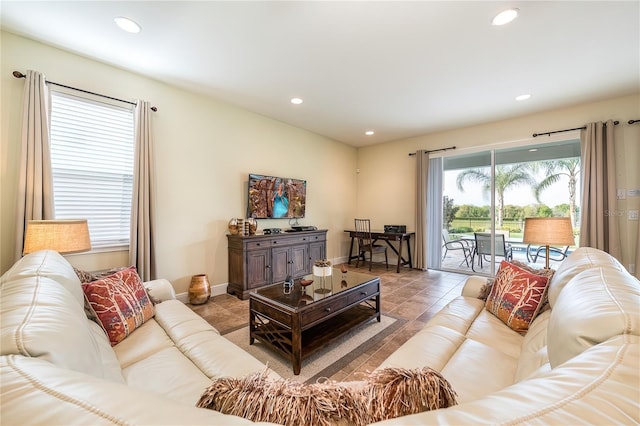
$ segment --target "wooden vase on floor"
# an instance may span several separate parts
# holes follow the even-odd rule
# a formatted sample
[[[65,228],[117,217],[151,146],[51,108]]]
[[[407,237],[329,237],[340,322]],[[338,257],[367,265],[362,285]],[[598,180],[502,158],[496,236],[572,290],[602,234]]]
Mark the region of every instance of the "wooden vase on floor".
[[[209,299],[211,294],[210,284],[208,278],[206,274],[199,274],[192,277],[188,292],[189,299],[189,303],[193,305],[197,305],[206,303]]]

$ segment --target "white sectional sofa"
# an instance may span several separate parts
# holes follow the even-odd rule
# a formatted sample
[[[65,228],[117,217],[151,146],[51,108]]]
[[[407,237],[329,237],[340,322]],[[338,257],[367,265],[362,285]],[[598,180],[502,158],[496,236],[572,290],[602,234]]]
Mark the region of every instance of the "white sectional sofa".
[[[470,424],[590,424],[603,425],[640,423],[640,283],[624,269],[616,259],[602,251],[587,247],[577,249],[562,263],[549,282],[548,297],[551,308],[536,317],[525,336],[515,332],[484,308],[486,303],[478,298],[486,279],[481,277],[469,277],[461,294],[431,319],[426,326],[385,360],[379,368],[390,367],[414,368],[427,365],[441,372],[457,392],[459,405],[452,407],[381,422],[385,425]]]
[[[640,420],[640,336],[640,283],[609,255],[596,249],[580,248],[570,255],[556,272],[549,286],[550,309],[539,315],[523,337],[484,309],[484,302],[476,297],[486,279],[470,277],[461,295],[442,310],[424,328],[389,357],[381,367],[431,367],[441,372],[457,392],[460,405],[380,422],[385,425],[468,424],[638,424]],[[163,280],[145,283],[152,295],[166,300],[155,306],[155,317],[112,348],[100,327],[85,317],[81,285],[69,263],[55,252],[46,251],[27,255],[2,276],[0,287],[1,333],[0,382],[0,412],[2,425],[132,424],[225,425],[252,423],[244,419],[193,407],[212,378],[223,376],[242,376],[265,369],[262,364],[219,335],[210,325],[176,299],[169,283]]]
[[[57,252],[41,251],[25,256],[2,276],[0,285],[1,373],[0,417],[2,425],[137,424],[166,424],[170,425],[207,424],[231,425],[253,423],[244,419],[194,407],[212,378],[223,376],[240,376],[264,370],[264,365],[220,335],[216,330],[184,304],[176,300],[171,284],[164,279],[145,283],[151,294],[163,301],[155,306],[155,315],[113,348],[101,327],[85,315],[83,290],[72,266]]]

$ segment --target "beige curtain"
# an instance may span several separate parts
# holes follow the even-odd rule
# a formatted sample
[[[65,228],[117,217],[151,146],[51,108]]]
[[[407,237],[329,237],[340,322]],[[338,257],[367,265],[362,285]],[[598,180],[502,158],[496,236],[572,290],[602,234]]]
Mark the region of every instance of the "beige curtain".
[[[581,131],[581,157],[583,174],[580,237],[580,246],[587,246],[600,249],[621,260],[621,245],[619,231],[616,191],[614,143],[614,124],[611,120],[606,123],[599,122],[586,124],[586,129]]]
[[[428,155],[422,150],[418,150],[416,154],[416,215],[415,254],[416,260],[415,265],[416,269],[427,270],[427,246],[428,242],[427,227],[427,195],[428,181],[429,159]]]
[[[129,257],[130,264],[135,265],[142,280],[146,281],[156,279],[155,248],[155,174],[153,160],[151,125],[150,119],[151,111],[149,103],[145,101],[138,101],[135,110],[135,145],[133,193],[131,213],[131,227]]]
[[[53,195],[53,189],[50,152],[49,119],[49,100],[44,75],[35,71],[29,70],[26,74],[26,79],[24,91],[21,145],[21,154],[19,168],[17,211],[15,261],[22,257],[24,238],[27,221],[32,220],[55,219]]]

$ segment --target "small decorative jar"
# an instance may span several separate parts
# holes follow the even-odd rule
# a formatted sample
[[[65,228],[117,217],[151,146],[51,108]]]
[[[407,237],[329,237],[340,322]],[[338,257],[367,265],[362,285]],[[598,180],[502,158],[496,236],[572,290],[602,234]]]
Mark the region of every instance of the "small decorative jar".
[[[210,283],[206,274],[199,274],[192,277],[188,292],[189,299],[189,303],[193,305],[197,305],[206,303],[209,299],[211,295]]]
[[[232,218],[229,222],[228,227],[229,231],[232,235],[236,235],[239,233],[238,222],[236,218]]]
[[[249,229],[248,227],[249,233],[249,235],[255,235],[257,230],[257,220],[254,218],[248,218],[246,221],[247,224],[248,222]]]
[[[321,287],[314,290],[315,293],[324,294],[330,294],[332,291],[332,269],[331,262],[325,259],[326,260],[315,260],[313,268],[313,275],[321,278],[320,279]]]

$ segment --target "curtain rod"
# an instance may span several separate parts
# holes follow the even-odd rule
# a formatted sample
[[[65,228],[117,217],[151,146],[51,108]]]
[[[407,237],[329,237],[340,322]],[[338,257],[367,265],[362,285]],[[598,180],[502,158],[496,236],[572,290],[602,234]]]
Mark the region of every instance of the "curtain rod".
[[[632,124],[640,122],[640,119],[636,119],[634,120],[630,120],[629,119],[628,124]]]
[[[452,147],[448,147],[439,149],[431,150],[426,150],[422,152],[425,154],[430,154],[428,153],[443,151],[456,149],[456,146],[450,146]],[[407,155],[412,156],[418,155],[417,154],[417,152],[413,152],[415,153],[410,153]]]
[[[137,104],[134,102],[117,98],[89,91],[58,83],[50,81],[46,81],[46,83],[69,89],[75,90],[81,92],[117,101],[127,103],[135,106]],[[26,78],[26,75],[18,71],[13,71],[12,75],[16,78]],[[159,109],[153,105],[150,109],[155,112]]]
[[[539,133],[535,133],[532,135],[534,138],[538,136],[548,135],[549,136],[552,134],[577,130],[584,130],[588,127],[585,124],[585,126],[569,129],[558,130],[554,131]],[[613,121],[614,125],[618,125],[620,121]]]

